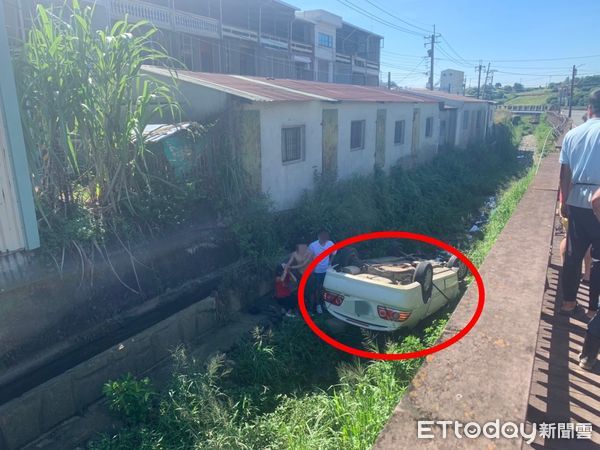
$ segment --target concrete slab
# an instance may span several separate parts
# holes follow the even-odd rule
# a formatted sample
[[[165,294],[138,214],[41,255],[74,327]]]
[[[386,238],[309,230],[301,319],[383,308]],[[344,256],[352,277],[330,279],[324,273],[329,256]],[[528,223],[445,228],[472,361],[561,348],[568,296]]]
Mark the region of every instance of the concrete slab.
[[[559,170],[558,156],[555,152],[544,159],[534,182],[528,190],[480,269],[486,289],[486,304],[480,320],[472,331],[461,341],[427,359],[373,447],[379,450],[417,447],[442,449],[455,448],[521,448],[521,439],[496,440],[484,438],[475,440],[455,437],[452,432],[443,440],[440,429],[435,429],[436,438],[428,440],[417,439],[417,420],[456,420],[464,423],[474,421],[480,424],[493,421],[521,423],[525,421],[538,327],[553,229]],[[470,286],[448,324],[444,339],[454,334],[465,326],[474,314],[478,296],[476,286]]]

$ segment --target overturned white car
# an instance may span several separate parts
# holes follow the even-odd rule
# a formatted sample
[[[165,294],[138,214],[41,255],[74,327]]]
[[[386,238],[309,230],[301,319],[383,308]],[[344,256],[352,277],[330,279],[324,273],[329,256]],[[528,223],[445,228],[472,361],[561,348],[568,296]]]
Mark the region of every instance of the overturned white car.
[[[339,255],[338,264],[328,270],[324,281],[323,300],[328,312],[338,319],[353,325],[376,331],[392,331],[402,328],[413,327],[421,320],[435,312],[459,295],[459,282],[463,280],[468,272],[468,268],[454,255],[447,261],[416,259],[408,255],[401,257],[388,257],[361,261],[355,249],[346,247]]]

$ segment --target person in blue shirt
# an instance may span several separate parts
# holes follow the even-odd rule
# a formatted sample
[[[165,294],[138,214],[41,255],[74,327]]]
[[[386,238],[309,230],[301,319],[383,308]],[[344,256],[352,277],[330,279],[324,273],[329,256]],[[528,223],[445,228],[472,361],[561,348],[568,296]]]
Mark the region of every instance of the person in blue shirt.
[[[567,250],[563,270],[561,276],[562,300],[561,313],[572,314],[577,308],[577,294],[579,287],[582,261],[587,250],[591,245],[592,266],[590,273],[590,292],[587,316],[594,319],[588,325],[588,330],[580,360],[580,366],[589,369],[594,365],[600,346],[600,318],[597,314],[600,291],[600,223],[592,208],[592,198],[600,187],[600,89],[596,89],[590,94],[587,114],[588,121],[568,132],[564,139],[560,157],[561,168],[560,177],[560,188],[561,214],[569,219],[569,226],[567,238]]]

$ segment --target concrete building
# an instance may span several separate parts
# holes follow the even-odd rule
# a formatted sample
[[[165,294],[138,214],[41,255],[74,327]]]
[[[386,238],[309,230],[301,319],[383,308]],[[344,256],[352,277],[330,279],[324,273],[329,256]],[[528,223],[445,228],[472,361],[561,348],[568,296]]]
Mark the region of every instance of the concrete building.
[[[206,73],[179,72],[177,76],[182,98],[186,99],[183,107],[186,120],[203,121],[217,114],[235,114],[238,120],[232,130],[245,171],[249,174],[256,189],[269,194],[277,209],[290,209],[304,191],[313,187],[315,173],[331,174],[343,179],[358,174],[371,174],[375,167],[388,171],[395,164],[410,168],[429,159],[438,151],[440,102],[407,92],[389,91],[378,87],[356,86],[349,89],[347,85],[284,79],[274,79]],[[144,69],[155,76],[166,77],[170,75],[163,69],[148,66]]]
[[[425,99],[438,101],[440,105],[439,147],[445,147],[465,148],[471,145],[485,140],[493,124],[494,103],[489,101],[447,93],[440,91],[433,91],[422,89],[414,89],[407,92]]]
[[[440,77],[439,90],[445,92],[452,94],[459,95],[464,95],[464,84],[465,80],[464,76],[464,72],[452,69],[446,69],[441,72]]]
[[[189,70],[215,73],[222,73],[368,85],[379,85],[381,36],[343,22],[341,17],[323,10],[303,11],[281,0],[94,0],[82,0],[82,3],[95,3],[96,27],[103,28],[126,17],[131,21],[147,20],[161,30],[157,39],[171,56],[184,63]],[[15,44],[23,39],[36,3],[62,4],[63,0],[6,0],[7,26]]]

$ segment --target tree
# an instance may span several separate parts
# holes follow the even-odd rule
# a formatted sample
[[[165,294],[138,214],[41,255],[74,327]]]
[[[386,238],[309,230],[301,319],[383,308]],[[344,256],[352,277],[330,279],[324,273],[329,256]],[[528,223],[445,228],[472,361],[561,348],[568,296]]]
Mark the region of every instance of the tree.
[[[515,82],[513,86],[514,91],[517,92],[523,92],[525,90],[523,85],[520,83]]]

